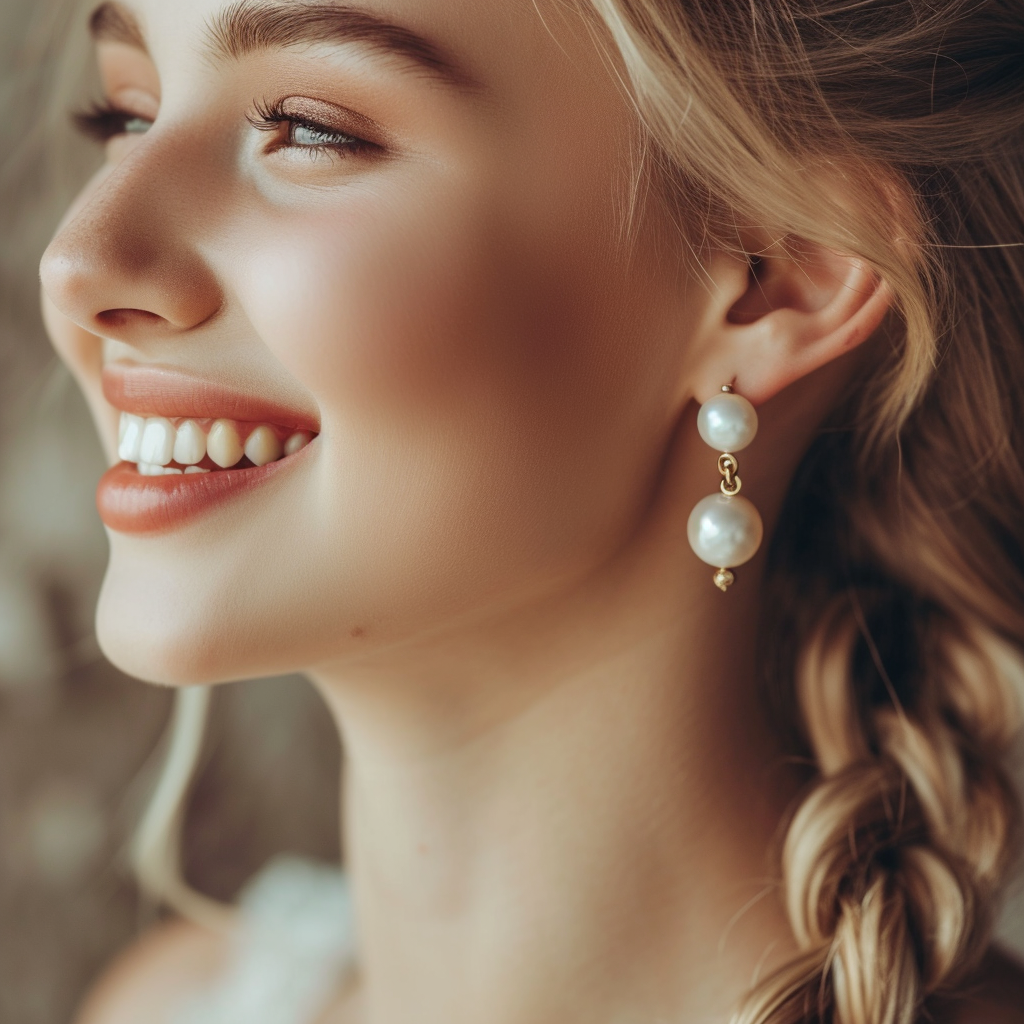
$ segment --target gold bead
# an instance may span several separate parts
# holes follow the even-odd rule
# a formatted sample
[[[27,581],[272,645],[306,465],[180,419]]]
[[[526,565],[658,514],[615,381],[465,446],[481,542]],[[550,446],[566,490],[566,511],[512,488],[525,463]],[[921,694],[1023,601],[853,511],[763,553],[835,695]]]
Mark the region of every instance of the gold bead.
[[[718,568],[713,577],[713,582],[721,591],[726,592],[728,588],[735,580],[734,574],[728,568]]]

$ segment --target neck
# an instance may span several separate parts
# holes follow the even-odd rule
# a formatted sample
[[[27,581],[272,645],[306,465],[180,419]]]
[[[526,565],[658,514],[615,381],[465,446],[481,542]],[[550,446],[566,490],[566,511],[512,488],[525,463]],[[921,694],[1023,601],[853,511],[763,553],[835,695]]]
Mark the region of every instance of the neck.
[[[348,864],[354,886],[360,946],[360,1020],[368,1024],[425,1024],[650,1021],[722,1022],[751,982],[793,951],[771,873],[769,849],[796,784],[762,712],[753,658],[759,585],[753,568],[724,598],[701,572],[691,594],[679,583],[678,566],[633,565],[520,614],[502,616],[502,626],[418,644],[401,655],[316,676],[343,733],[347,757],[344,815]]]

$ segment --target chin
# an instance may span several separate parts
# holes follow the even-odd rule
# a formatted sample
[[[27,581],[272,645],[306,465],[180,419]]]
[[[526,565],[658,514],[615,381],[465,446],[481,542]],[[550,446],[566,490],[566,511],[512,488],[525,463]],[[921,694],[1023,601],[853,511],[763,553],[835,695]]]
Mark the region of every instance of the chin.
[[[225,671],[222,652],[218,653],[207,633],[200,628],[195,616],[180,608],[175,608],[150,589],[128,584],[110,567],[105,578],[96,612],[96,632],[100,648],[107,659],[122,672],[145,682],[171,686],[183,686],[222,682],[239,676]]]
[[[302,563],[295,550],[259,543],[232,545],[194,535],[187,540],[179,536],[137,538],[110,533],[110,558],[97,605],[96,634],[102,653],[119,670],[142,681],[169,686],[212,684],[302,672],[316,665],[364,654],[380,640],[380,605],[367,609],[363,587],[355,593],[336,593],[312,586],[316,571],[295,568]],[[261,558],[252,558],[252,548],[266,552]],[[372,621],[375,628],[360,625]]]
[[[230,571],[220,574],[203,573],[181,561],[139,557],[138,551],[122,551],[119,537],[112,542],[111,559],[103,582],[96,613],[96,631],[100,648],[111,663],[126,674],[147,682],[172,686],[218,683],[291,671],[295,666],[270,664],[269,655],[287,653],[283,637],[276,635],[280,628],[253,593],[249,582],[232,579]],[[257,601],[248,604],[238,598],[255,596]]]

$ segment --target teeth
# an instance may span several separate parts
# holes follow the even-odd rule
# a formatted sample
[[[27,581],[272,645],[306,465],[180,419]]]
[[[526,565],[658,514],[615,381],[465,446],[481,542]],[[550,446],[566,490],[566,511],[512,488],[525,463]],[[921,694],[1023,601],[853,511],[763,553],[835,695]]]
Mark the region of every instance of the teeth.
[[[152,417],[145,421],[139,453],[139,461],[155,465],[165,466],[171,461],[175,439],[175,428],[170,421],[162,417]]]
[[[202,461],[207,452],[207,440],[206,435],[198,424],[191,420],[186,420],[178,426],[173,448],[173,461],[181,465],[191,466]]]
[[[232,421],[223,419],[219,419],[212,424],[207,438],[207,452],[210,458],[214,463],[222,468],[230,468],[239,462],[245,453],[237,431]]]
[[[205,473],[211,471],[198,465],[207,455],[218,468],[226,469],[237,465],[245,455],[254,466],[263,466],[297,452],[309,444],[315,435],[308,431],[295,431],[282,443],[276,428],[266,424],[257,425],[248,435],[243,446],[238,428],[233,420],[219,419],[212,423],[207,434],[196,420],[185,419],[176,427],[170,419],[160,416],[145,417],[121,412],[118,433],[118,455],[123,461],[137,463],[139,474],[150,476],[187,473]]]
[[[122,460],[130,462],[138,462],[145,420],[139,416],[127,413],[121,413],[119,428],[119,442],[118,455]]]
[[[269,426],[261,425],[251,432],[244,445],[244,454],[255,466],[261,466],[277,460],[282,456],[282,445],[276,433]]]
[[[285,455],[293,455],[311,442],[312,436],[308,431],[300,431],[294,433],[288,437],[284,444],[283,450]]]

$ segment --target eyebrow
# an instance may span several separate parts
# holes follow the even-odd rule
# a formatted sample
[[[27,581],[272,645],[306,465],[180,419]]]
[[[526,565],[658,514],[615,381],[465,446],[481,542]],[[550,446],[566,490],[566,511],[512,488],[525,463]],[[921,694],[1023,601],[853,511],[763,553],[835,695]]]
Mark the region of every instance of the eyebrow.
[[[296,3],[276,3],[265,0],[238,0],[215,17],[209,29],[214,58],[237,59],[257,51],[306,43],[362,43],[383,54],[404,58],[447,84],[463,88],[476,88],[478,83],[443,52],[439,46],[407,28],[388,22],[369,12],[347,4],[306,0]],[[139,22],[131,12],[113,0],[107,0],[94,10],[89,20],[90,33],[95,41],[121,42],[148,52]]]
[[[475,84],[470,76],[456,65],[437,45],[407,28],[390,23],[367,11],[342,3],[309,1],[277,4],[266,0],[238,0],[214,19],[209,31],[215,56],[224,59],[235,59],[260,50],[309,43],[361,43],[382,54],[401,57],[447,84],[469,88]]]

